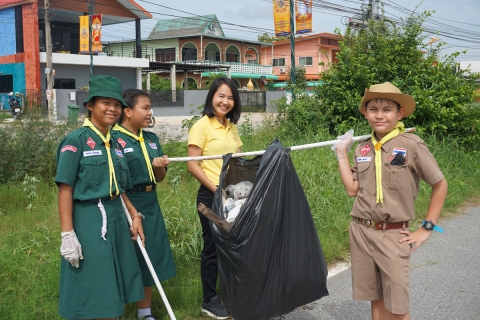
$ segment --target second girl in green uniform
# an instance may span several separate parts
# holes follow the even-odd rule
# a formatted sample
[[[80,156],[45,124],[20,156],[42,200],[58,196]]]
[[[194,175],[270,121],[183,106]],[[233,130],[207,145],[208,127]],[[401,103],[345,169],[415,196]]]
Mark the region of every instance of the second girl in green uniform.
[[[155,134],[141,129],[148,126],[151,115],[151,108],[150,101],[146,93],[137,89],[128,89],[123,93],[123,97],[128,106],[124,109],[117,125],[112,129],[112,136],[123,149],[128,165],[133,187],[127,191],[128,197],[137,210],[145,216],[144,232],[148,240],[145,247],[159,280],[163,281],[175,276],[176,270],[162,213],[160,208],[156,191],[156,183],[162,181],[165,177],[169,162],[168,157],[164,155],[158,138]],[[140,250],[136,246],[136,251],[142,274],[145,296],[144,300],[137,302],[138,314],[139,319],[156,319],[151,313],[152,288],[154,281]]]

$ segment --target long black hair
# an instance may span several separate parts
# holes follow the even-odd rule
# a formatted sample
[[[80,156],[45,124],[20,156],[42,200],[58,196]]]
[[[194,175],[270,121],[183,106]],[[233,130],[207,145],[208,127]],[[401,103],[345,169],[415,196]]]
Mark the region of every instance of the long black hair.
[[[202,115],[206,115],[210,118],[215,116],[214,110],[212,102],[215,94],[220,86],[224,84],[228,86],[231,90],[234,102],[234,106],[226,116],[226,117],[231,123],[236,124],[240,118],[241,112],[241,103],[239,93],[234,81],[229,78],[225,77],[220,77],[215,79],[211,86],[207,95]]]
[[[143,96],[149,98],[148,94],[140,89],[130,88],[131,89],[126,89],[122,94],[122,96],[128,108],[133,109],[137,103],[138,101],[138,97]],[[124,108],[122,108],[122,112],[117,122],[117,123],[121,123],[124,117]]]

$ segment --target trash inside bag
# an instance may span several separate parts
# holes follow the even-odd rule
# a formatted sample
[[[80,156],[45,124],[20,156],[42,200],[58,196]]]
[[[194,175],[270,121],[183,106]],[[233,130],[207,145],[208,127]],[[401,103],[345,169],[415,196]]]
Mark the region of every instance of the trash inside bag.
[[[226,307],[235,320],[265,320],[288,313],[298,307],[309,303],[328,295],[326,286],[327,270],[326,263],[307,199],[290,157],[290,150],[283,147],[279,141],[275,139],[262,156],[258,156],[251,160],[240,158],[232,158],[231,154],[223,156],[224,162],[220,178],[220,186],[215,193],[212,208],[217,220],[223,220],[227,218],[224,212],[222,195],[226,187],[250,180],[253,184],[232,225],[225,229],[210,221],[217,249],[221,296]]]

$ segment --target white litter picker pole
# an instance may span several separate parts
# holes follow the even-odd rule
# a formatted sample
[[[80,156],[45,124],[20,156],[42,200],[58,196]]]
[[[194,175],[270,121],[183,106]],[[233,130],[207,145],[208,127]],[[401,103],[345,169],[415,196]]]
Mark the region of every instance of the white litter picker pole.
[[[142,241],[139,235],[137,235],[137,243],[140,249],[149,269],[152,276],[159,292],[169,315],[171,320],[176,320],[175,316],[170,305],[155,271],[147,253],[145,249],[142,244]],[[128,221],[130,226],[132,227],[132,220],[124,202],[123,198],[121,198],[123,208]]]
[[[169,158],[170,162],[176,162],[197,161],[206,160],[221,159],[224,155],[213,155],[211,156],[185,157]],[[295,150],[301,150],[320,147],[326,146],[330,146],[340,141],[341,140],[331,140],[327,141],[290,147],[290,150],[294,151]],[[264,154],[266,150],[259,150],[261,151],[256,151],[240,153],[233,153],[232,156],[233,158],[238,157],[255,156]],[[358,141],[366,139],[372,136],[370,134],[368,135],[358,136],[353,138],[353,141]],[[405,132],[408,133],[415,132],[416,129],[413,127],[405,129]]]

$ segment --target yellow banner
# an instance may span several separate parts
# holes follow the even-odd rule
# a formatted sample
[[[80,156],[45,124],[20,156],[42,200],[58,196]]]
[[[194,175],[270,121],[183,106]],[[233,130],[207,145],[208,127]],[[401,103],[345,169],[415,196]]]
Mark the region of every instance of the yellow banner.
[[[80,22],[80,42],[79,53],[82,54],[89,54],[89,16],[79,16]]]
[[[290,7],[289,0],[273,0],[274,26],[275,24],[275,34],[277,37],[289,35],[291,31],[290,26]]]
[[[312,32],[312,0],[295,0],[295,11],[296,29],[296,33],[299,34]]]
[[[101,27],[102,29],[102,15],[92,15],[92,49],[93,53],[102,53],[102,43],[101,39],[102,33]]]

